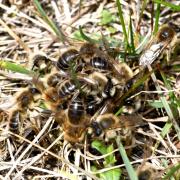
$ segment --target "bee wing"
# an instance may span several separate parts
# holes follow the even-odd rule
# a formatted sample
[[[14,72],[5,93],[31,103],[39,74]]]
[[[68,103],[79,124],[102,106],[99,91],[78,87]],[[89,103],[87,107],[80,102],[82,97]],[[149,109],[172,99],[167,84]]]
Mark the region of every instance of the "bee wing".
[[[139,61],[139,65],[141,65],[145,67],[146,66],[152,64],[154,60],[158,57],[164,48],[164,45],[161,43],[157,43],[159,44],[155,44],[151,45],[149,49],[145,50],[145,51],[141,56]]]

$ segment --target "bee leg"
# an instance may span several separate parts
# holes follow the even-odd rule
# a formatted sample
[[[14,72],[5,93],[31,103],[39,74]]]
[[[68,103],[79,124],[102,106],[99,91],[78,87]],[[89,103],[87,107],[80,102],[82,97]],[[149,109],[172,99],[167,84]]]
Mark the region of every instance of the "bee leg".
[[[171,52],[171,48],[170,47],[166,49],[167,61],[167,65],[170,65]]]

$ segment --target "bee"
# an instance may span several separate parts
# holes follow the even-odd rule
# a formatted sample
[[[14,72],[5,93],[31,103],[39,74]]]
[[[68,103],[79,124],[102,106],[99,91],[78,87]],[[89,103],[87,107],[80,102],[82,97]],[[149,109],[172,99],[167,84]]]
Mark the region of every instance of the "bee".
[[[135,127],[140,125],[144,125],[144,122],[140,116],[133,114],[125,115],[115,116],[115,115],[111,113],[107,114],[109,113],[101,115],[95,120],[100,124],[100,126],[104,129],[112,129],[116,128],[131,127]]]
[[[91,92],[93,94],[101,94],[102,98],[106,99],[112,97],[114,97],[115,94],[117,89],[120,88],[120,82],[115,78],[111,76],[105,75],[104,73],[100,72],[92,72],[94,73],[90,74],[88,78],[92,80],[94,83],[92,84],[94,88],[95,93],[93,93],[93,89]]]
[[[79,52],[75,49],[69,49],[69,50],[63,53],[59,58],[56,65],[58,66],[56,67],[60,70],[65,71],[71,70],[71,66],[73,68],[75,65],[76,67],[75,71],[76,69],[77,71],[79,67],[80,68],[82,61],[81,57],[79,56]]]
[[[87,76],[87,75],[78,76],[77,79],[73,80],[74,79],[68,79],[63,82],[60,82],[58,87],[58,85],[57,84],[58,93],[60,98],[65,98],[72,95],[76,92],[78,91],[84,94],[84,96],[93,95],[101,94],[101,91],[103,91],[101,96],[104,97],[111,97],[115,94],[115,90],[114,81],[109,77],[107,77],[103,74],[99,72],[93,72],[93,73]]]
[[[59,96],[60,99],[67,99],[77,92],[78,92],[78,91],[82,93],[82,92],[87,93],[88,89],[87,85],[88,86],[89,86],[93,84],[94,86],[94,82],[93,82],[89,79],[84,77],[78,76],[78,77],[73,79],[71,78],[66,79],[59,82],[56,86],[57,92]],[[86,91],[85,89],[86,87]]]
[[[19,108],[21,109],[25,109],[30,108],[34,106],[34,103],[38,101],[40,96],[40,92],[35,88],[33,87],[29,87],[27,88],[26,88],[19,93],[17,93],[16,101],[18,105]]]
[[[111,66],[109,62],[108,63],[108,58],[104,52],[99,49],[96,45],[89,43],[84,43],[86,44],[82,45],[79,51],[79,53],[84,60],[89,66],[94,68],[100,71],[109,71],[111,68]]]
[[[135,127],[142,126],[146,124],[146,123],[143,122],[142,118],[138,116],[135,114],[124,115],[116,116],[114,114],[110,113],[106,113],[106,114],[99,115],[96,119],[91,121],[90,125],[91,129],[91,136],[95,138],[101,139],[101,138],[106,141],[110,141],[114,139],[118,136],[120,136],[121,141],[127,150],[126,152],[129,154],[130,154],[132,150],[132,146],[134,145],[135,139],[134,140]]]
[[[27,111],[28,107],[30,109],[34,107],[37,102],[38,104],[39,97],[39,93],[40,93],[37,89],[32,87],[29,87],[24,89],[20,92],[19,92],[14,96],[16,96],[15,105],[8,110],[9,112],[8,120],[9,124],[9,129],[12,133],[13,132],[17,134],[20,134],[20,129],[25,118],[27,118]]]
[[[41,73],[46,74],[50,72],[53,66],[53,61],[50,60],[46,55],[42,54],[36,54],[30,59],[32,59],[29,66],[31,67],[31,71],[32,69],[33,71]]]
[[[45,105],[49,110],[54,111],[59,108],[59,104],[62,103],[64,102],[62,101],[61,101],[59,96],[58,93],[56,85],[55,87],[47,86],[47,83],[43,81],[45,80],[43,79],[42,79],[36,76],[34,76],[32,82],[36,88],[37,88],[41,95],[41,99],[43,100]],[[54,82],[49,82],[52,83]]]
[[[137,168],[137,172],[138,178],[140,180],[150,180],[161,179],[160,174],[157,174],[157,170],[154,169],[150,163],[146,162],[147,163],[143,163],[143,165],[141,165]]]
[[[144,51],[143,51],[141,56],[139,60],[139,65],[144,66],[144,67],[152,64],[159,56],[163,51],[163,50],[167,48],[173,40],[175,36],[175,32],[169,25],[166,25],[162,26],[155,36],[148,44]]]
[[[58,111],[55,115],[55,118],[58,123],[62,125],[64,132],[64,139],[71,143],[73,143],[82,142],[82,141],[84,138],[87,127],[89,123],[90,118],[87,116],[85,108],[84,101],[83,97],[79,94],[75,94],[77,95],[74,95],[69,104],[67,110],[62,110]]]
[[[86,43],[80,48],[79,53],[82,58],[83,58],[86,63],[87,68],[86,66],[85,72],[90,70],[94,71],[96,70],[100,72],[112,74],[111,75],[114,77],[123,82],[123,83],[129,79],[133,76],[133,72],[132,71],[128,65],[124,63],[120,63],[120,62],[116,60],[111,57],[106,53],[99,48],[94,44],[88,43]]]
[[[90,124],[91,130],[91,137],[105,140],[106,141],[110,141],[114,139],[118,136],[120,136],[121,141],[126,148],[128,154],[131,153],[132,148],[131,148],[135,141],[134,140],[135,127],[139,126],[143,126],[145,124],[142,119],[135,114],[124,115],[116,116],[114,114],[110,113],[106,113],[106,114],[99,115],[98,117],[92,120]]]

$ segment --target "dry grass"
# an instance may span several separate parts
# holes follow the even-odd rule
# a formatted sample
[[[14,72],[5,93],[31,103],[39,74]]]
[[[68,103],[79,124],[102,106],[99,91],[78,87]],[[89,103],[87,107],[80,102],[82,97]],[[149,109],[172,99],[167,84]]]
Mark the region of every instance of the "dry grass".
[[[6,64],[1,63],[0,78],[0,179],[50,179],[54,177],[54,179],[97,179],[102,178],[103,172],[110,172],[110,176],[106,176],[116,180],[118,176],[113,178],[113,173],[112,169],[121,169],[122,173],[121,178],[128,179],[128,174],[124,163],[120,157],[117,144],[113,141],[114,145],[110,152],[103,153],[93,149],[89,143],[88,138],[81,144],[81,148],[73,146],[64,140],[62,128],[55,122],[53,116],[42,117],[43,111],[43,107],[37,106],[28,111],[28,120],[24,121],[22,131],[18,136],[8,130],[8,111],[15,103],[15,99],[14,94],[31,83],[32,77],[27,73],[20,73],[14,66],[15,72],[11,71],[6,62],[12,62],[29,70],[33,55],[42,53],[54,61],[70,46],[74,46],[79,48],[82,43],[83,35],[79,30],[79,26],[83,27],[83,32],[89,37],[97,41],[102,47],[102,35],[105,37],[110,47],[115,47],[118,52],[118,58],[128,64],[136,75],[140,70],[138,63],[138,57],[144,46],[143,42],[147,43],[149,36],[153,30],[153,26],[156,20],[154,6],[150,3],[144,4],[144,10],[142,13],[143,5],[139,0],[127,1],[121,0],[123,14],[127,32],[130,20],[129,15],[131,14],[134,43],[136,53],[133,52],[133,48],[125,46],[124,35],[124,30],[119,22],[118,9],[115,1],[90,1],[44,0],[40,2],[48,17],[40,15],[34,1],[18,0],[0,0],[0,11],[1,15],[0,24],[0,59]],[[153,78],[146,78],[143,89],[141,88],[139,92],[134,92],[131,98],[133,105],[122,104],[121,112],[126,113],[133,113],[141,115],[146,123],[144,127],[135,127],[133,134],[133,143],[125,148],[132,166],[137,173],[140,173],[146,166],[153,171],[151,179],[160,179],[168,173],[174,171],[170,168],[177,166],[180,160],[179,152],[180,148],[179,138],[180,110],[179,103],[180,93],[180,78],[179,29],[177,29],[176,47],[171,52],[170,62],[166,61],[166,56],[163,56],[164,62],[157,68],[154,66]],[[165,24],[171,22],[180,25],[180,13],[162,5],[160,11],[159,25]],[[117,160],[115,163],[110,164],[110,166],[103,164],[110,155]],[[172,179],[178,179],[180,170],[179,165]],[[111,142],[102,142],[102,148],[109,148]],[[178,1],[171,1],[175,4],[178,5]],[[51,21],[55,22],[56,27]],[[161,102],[162,96],[164,103]]]

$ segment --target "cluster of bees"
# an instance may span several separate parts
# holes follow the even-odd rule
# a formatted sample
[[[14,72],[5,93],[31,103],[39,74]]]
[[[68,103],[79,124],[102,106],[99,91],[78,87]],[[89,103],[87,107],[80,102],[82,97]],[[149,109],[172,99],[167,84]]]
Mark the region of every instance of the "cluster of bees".
[[[51,60],[44,56],[38,55],[35,56],[32,61],[32,70],[37,73],[32,77],[32,84],[24,90],[16,94],[16,102],[9,114],[9,130],[15,133],[19,133],[20,122],[25,118],[27,110],[33,108],[33,105],[41,99],[44,103],[46,107],[50,111],[56,122],[63,128],[64,134],[64,139],[72,143],[77,143],[82,142],[88,129],[93,132],[93,136],[99,136],[103,133],[104,129],[106,130],[122,126],[120,119],[113,114],[118,104],[113,102],[121,97],[124,91],[126,91],[126,82],[132,78],[133,74],[130,68],[124,63],[120,63],[109,56],[102,50],[95,45],[88,43],[84,43],[79,50],[71,48],[63,53],[56,62]]]
[[[101,136],[105,130],[119,128],[128,124],[132,124],[133,118],[120,117],[113,115],[119,105],[119,101],[123,95],[127,90],[134,80],[132,71],[128,65],[115,60],[99,47],[90,43],[85,43],[79,48],[81,49],[72,48],[64,52],[57,61],[53,61],[45,56],[37,55],[32,61],[32,70],[37,73],[32,77],[32,85],[16,95],[16,103],[9,111],[8,120],[9,118],[9,127],[10,131],[19,134],[20,124],[26,116],[27,109],[33,108],[34,103],[41,99],[57,123],[63,128],[64,134],[64,139],[72,143],[77,143],[82,142],[89,129],[93,136]],[[154,40],[150,42],[148,49],[145,50],[140,59],[140,65],[145,66],[150,64],[159,56],[162,51],[174,37],[174,31],[168,26],[164,26],[159,32]]]

